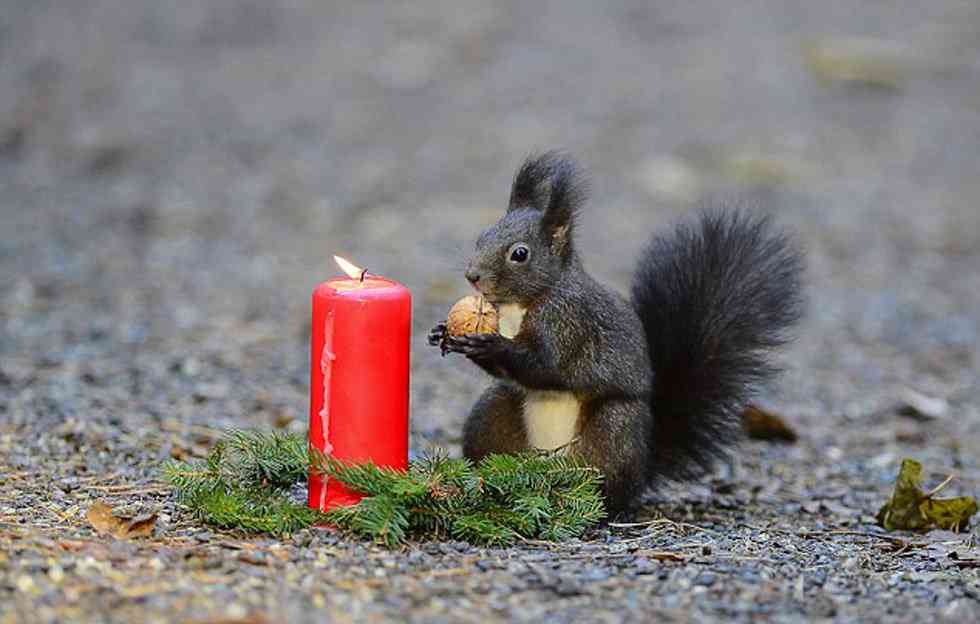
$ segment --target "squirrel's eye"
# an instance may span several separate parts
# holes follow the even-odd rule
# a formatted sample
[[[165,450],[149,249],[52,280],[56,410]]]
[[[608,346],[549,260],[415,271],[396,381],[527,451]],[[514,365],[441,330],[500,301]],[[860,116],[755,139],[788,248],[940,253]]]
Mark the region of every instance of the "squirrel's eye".
[[[522,243],[516,243],[509,248],[508,257],[509,261],[516,264],[520,264],[526,262],[530,256],[530,251],[526,244]]]

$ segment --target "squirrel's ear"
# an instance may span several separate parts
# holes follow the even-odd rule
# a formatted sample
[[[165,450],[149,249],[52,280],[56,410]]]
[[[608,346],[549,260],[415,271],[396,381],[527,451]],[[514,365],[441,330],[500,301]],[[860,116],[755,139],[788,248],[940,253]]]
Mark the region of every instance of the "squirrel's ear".
[[[587,191],[587,182],[572,158],[559,152],[552,151],[542,155],[529,157],[515,175],[508,211],[529,207],[542,212],[541,223],[547,235],[551,237],[553,252],[563,253],[570,248],[571,235],[579,207],[584,202]]]

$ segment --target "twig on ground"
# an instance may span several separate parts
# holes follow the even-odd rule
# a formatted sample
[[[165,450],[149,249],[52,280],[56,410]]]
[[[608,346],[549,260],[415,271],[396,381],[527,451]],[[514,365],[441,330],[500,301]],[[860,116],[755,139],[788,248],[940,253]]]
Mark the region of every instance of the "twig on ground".
[[[931,490],[924,494],[924,498],[928,499],[935,495],[941,491],[953,480],[955,476],[954,474],[950,474],[946,479]]]

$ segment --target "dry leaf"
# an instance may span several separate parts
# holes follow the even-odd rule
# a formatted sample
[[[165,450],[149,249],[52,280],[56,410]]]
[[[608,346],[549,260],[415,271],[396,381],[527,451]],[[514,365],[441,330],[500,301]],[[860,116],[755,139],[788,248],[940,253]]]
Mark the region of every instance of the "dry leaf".
[[[892,499],[882,506],[877,515],[878,524],[888,530],[908,530],[925,531],[936,528],[958,531],[967,526],[970,518],[979,510],[976,501],[973,497],[960,497],[939,499],[934,497],[946,482],[928,493],[923,492],[919,486],[922,479],[922,466],[919,462],[906,458],[902,463]]]
[[[99,501],[90,507],[86,513],[86,518],[95,530],[101,533],[113,534],[120,529],[123,523],[122,520],[113,516],[111,508],[103,502]]]
[[[113,515],[111,507],[99,500],[86,511],[86,518],[94,529],[100,533],[110,535],[118,539],[125,539],[152,536],[157,519],[157,514],[144,515],[133,518],[123,518]]]
[[[798,439],[797,433],[779,416],[761,409],[749,404],[742,413],[743,429],[750,438],[764,440],[778,440],[792,443]]]
[[[693,557],[691,556],[676,552],[666,551],[659,551],[642,549],[634,552],[635,555],[646,557],[660,561],[671,561],[686,562]]]

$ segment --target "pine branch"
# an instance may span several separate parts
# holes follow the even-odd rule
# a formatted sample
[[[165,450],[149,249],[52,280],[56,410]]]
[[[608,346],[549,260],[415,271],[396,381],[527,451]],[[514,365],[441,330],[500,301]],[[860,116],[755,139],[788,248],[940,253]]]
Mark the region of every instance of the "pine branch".
[[[453,521],[451,532],[455,538],[465,541],[484,544],[490,546],[501,546],[509,544],[517,540],[522,535],[509,526],[500,515],[499,510],[476,511],[466,515],[460,516]]]
[[[193,462],[169,461],[163,467],[163,477],[175,490],[178,501],[190,508],[195,517],[204,523],[223,528],[284,535],[322,520],[322,513],[289,501],[287,491],[290,486],[306,479],[309,470],[306,440],[303,436],[253,430],[231,430],[210,450],[205,460]]]
[[[223,475],[227,480],[237,482],[244,486],[261,485],[276,488],[284,488],[305,479],[308,473],[308,444],[304,436],[291,434],[253,430],[233,430],[226,433],[225,439],[216,446],[221,450],[218,459]]]
[[[297,530],[308,527],[322,520],[322,514],[306,506],[294,503],[284,496],[272,494],[272,495],[236,488],[226,490],[221,489],[193,494],[182,498],[181,502],[191,508],[196,518],[205,523],[222,528],[243,530],[249,532],[287,535]]]
[[[370,464],[349,464],[310,448],[301,436],[243,430],[230,432],[212,448],[205,460],[191,463],[169,462],[163,466],[164,479],[174,487],[177,497],[200,521],[223,528],[283,535],[316,523],[329,524],[391,547],[414,537],[443,538],[449,536],[478,544],[503,545],[524,538],[563,540],[580,535],[605,517],[599,471],[577,459],[543,452],[489,456],[475,466],[466,459],[454,459],[439,451],[412,462],[406,472]],[[310,471],[326,479],[335,479],[366,496],[359,504],[337,508],[324,514],[288,500],[288,487],[305,480]]]
[[[367,493],[352,482],[360,483],[374,493],[354,507],[327,512],[328,522],[353,533],[369,537],[390,546],[403,542],[413,528],[422,534],[450,535],[473,543],[499,545],[511,543],[521,538],[538,538],[564,540],[580,535],[606,517],[601,494],[601,473],[577,459],[544,453],[526,453],[518,455],[491,455],[475,467],[466,460],[453,460],[439,454],[414,462],[406,473],[379,468],[370,463],[350,466],[311,450],[313,470],[326,478],[337,478],[356,490]],[[404,515],[396,513],[400,505]]]
[[[378,496],[392,494],[407,496],[425,494],[425,489],[407,473],[386,467],[378,467],[371,463],[357,464],[344,462],[314,450],[309,455],[311,468],[315,473],[333,478],[344,483],[348,488],[369,496]]]
[[[356,532],[368,535],[390,547],[404,542],[407,536],[406,532],[409,526],[408,512],[397,497],[382,494],[368,497],[364,499],[355,506],[356,510],[353,514],[349,516],[351,529]],[[329,511],[326,515],[331,522],[335,518]]]

